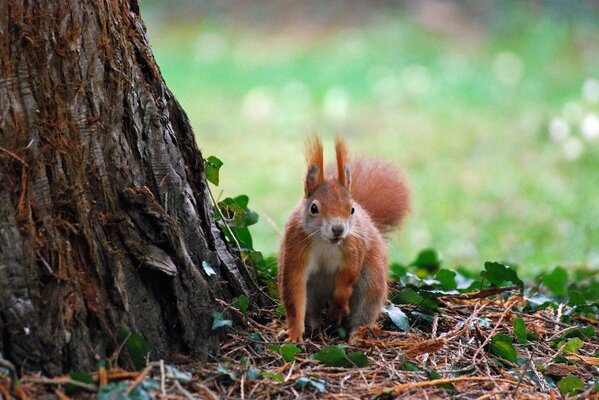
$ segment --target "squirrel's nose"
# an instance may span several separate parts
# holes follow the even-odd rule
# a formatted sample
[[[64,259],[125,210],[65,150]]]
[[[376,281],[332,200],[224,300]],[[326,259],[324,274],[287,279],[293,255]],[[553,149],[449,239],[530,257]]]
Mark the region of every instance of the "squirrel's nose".
[[[331,229],[332,229],[333,234],[337,237],[341,236],[344,232],[345,229],[343,225],[339,224],[334,224],[336,225],[333,225]]]

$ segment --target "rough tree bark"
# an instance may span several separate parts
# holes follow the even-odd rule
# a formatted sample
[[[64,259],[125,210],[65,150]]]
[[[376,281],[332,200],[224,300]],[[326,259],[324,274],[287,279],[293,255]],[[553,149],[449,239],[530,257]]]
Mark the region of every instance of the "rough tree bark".
[[[140,333],[151,343],[153,359],[179,353],[203,357],[216,351],[219,340],[211,329],[212,317],[220,299],[227,300],[242,293],[251,295],[256,287],[247,270],[229,250],[213,219],[201,157],[186,115],[165,84],[151,52],[136,1],[114,0],[0,0],[0,354],[23,368],[55,375],[69,369],[94,369],[96,358],[110,356],[117,346],[116,331],[121,328]],[[201,263],[208,262],[218,274],[209,276]]]

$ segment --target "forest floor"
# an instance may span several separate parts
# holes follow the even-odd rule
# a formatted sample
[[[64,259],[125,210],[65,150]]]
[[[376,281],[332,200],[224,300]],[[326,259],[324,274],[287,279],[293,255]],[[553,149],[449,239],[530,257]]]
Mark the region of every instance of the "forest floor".
[[[403,327],[407,332],[398,329],[387,316],[380,318],[378,329],[361,331],[353,343],[321,333],[296,346],[279,340],[284,327],[274,308],[244,312],[230,306],[235,321],[223,320],[214,329],[227,329],[228,340],[223,343],[219,357],[211,362],[199,362],[182,356],[168,364],[154,361],[138,372],[102,367],[85,383],[75,375],[53,378],[25,375],[10,392],[9,377],[0,373],[0,398],[16,398],[179,399],[266,399],[289,398],[346,399],[372,398],[471,399],[551,399],[566,398],[563,393],[570,393],[570,398],[599,399],[599,342],[596,332],[599,320],[574,315],[571,325],[561,322],[562,316],[573,311],[566,305],[525,312],[528,301],[519,295],[516,288],[488,288],[481,291],[439,298],[440,311],[431,316],[409,305],[401,307],[410,316],[410,326]],[[398,290],[398,285],[392,285],[391,292]]]

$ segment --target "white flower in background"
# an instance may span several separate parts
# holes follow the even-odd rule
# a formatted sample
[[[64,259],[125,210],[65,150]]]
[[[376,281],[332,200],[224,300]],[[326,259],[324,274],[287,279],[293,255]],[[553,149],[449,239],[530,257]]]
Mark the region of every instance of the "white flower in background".
[[[326,117],[333,119],[344,119],[347,115],[349,107],[349,96],[347,92],[343,87],[336,86],[327,90],[324,98],[323,105],[323,112]]]
[[[596,103],[599,102],[599,80],[590,78],[586,80],[583,84],[582,91],[582,95],[585,100],[592,103]]]
[[[552,140],[556,142],[561,142],[565,140],[569,135],[570,129],[569,125],[566,120],[562,118],[556,117],[551,120],[549,126],[549,134]]]
[[[569,137],[563,144],[563,154],[566,159],[572,161],[578,159],[582,154],[584,149],[582,141],[576,137]]]
[[[274,100],[272,94],[267,88],[261,87],[256,87],[249,91],[244,98],[242,102],[241,112],[248,119],[258,122],[263,122],[267,121],[271,118],[274,107]]]
[[[213,63],[222,59],[228,50],[228,45],[225,39],[220,34],[211,32],[201,34],[195,43],[194,56],[195,61],[201,63]]]
[[[492,64],[492,71],[498,81],[506,85],[512,86],[518,84],[522,79],[524,72],[524,64],[520,57],[512,52],[501,52],[496,55]]]
[[[587,141],[592,142],[599,141],[599,116],[593,113],[590,113],[585,116],[581,123],[580,128],[582,135]]]

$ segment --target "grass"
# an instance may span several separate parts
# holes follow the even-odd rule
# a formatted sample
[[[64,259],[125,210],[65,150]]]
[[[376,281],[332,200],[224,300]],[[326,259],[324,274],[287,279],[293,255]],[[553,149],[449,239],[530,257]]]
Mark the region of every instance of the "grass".
[[[250,195],[250,206],[263,217],[252,229],[255,247],[267,254],[276,253],[280,236],[275,228],[282,230],[288,213],[301,197],[304,171],[303,139],[315,130],[325,138],[325,152],[331,157],[333,135],[342,131],[352,152],[384,158],[400,165],[412,188],[414,209],[402,230],[389,239],[392,260],[410,261],[422,247],[439,248],[449,264],[480,268],[484,260],[500,259],[520,265],[525,275],[558,265],[599,265],[599,143],[582,139],[578,126],[587,113],[599,114],[599,104],[583,98],[581,92],[584,81],[597,78],[599,25],[591,19],[576,20],[523,10],[513,4],[502,13],[504,18],[482,27],[465,25],[457,31],[423,24],[400,12],[383,15],[361,26],[334,26],[322,29],[255,29],[218,19],[170,21],[145,16],[153,51],[164,77],[190,117],[204,156],[215,155],[225,161],[221,173],[222,196]],[[570,124],[570,139],[552,141],[547,130],[551,120],[558,117]]]

